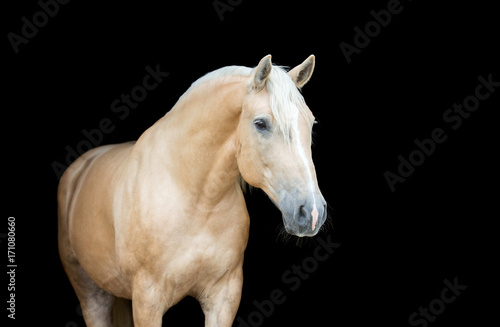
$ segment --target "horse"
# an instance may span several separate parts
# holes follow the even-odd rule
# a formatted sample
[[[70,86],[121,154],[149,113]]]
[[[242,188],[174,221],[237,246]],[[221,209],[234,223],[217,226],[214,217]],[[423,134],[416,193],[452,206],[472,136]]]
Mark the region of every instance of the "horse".
[[[318,233],[327,217],[326,202],[319,189],[311,153],[312,129],[315,119],[299,91],[309,80],[315,67],[315,58],[312,54],[304,62],[287,72],[284,67],[273,65],[270,54],[261,59],[257,67],[227,66],[207,74],[193,83],[170,110],[134,142],[100,146],[85,153],[72,163],[62,175],[58,188],[58,246],[63,267],[80,302],[84,319],[88,327],[126,326],[147,327],[161,327],[163,314],[187,295],[197,299],[205,316],[205,327],[230,327],[234,321],[240,303],[243,279],[242,265],[249,234],[250,220],[244,197],[245,185],[262,189],[280,210],[286,232],[299,237],[312,237]]]

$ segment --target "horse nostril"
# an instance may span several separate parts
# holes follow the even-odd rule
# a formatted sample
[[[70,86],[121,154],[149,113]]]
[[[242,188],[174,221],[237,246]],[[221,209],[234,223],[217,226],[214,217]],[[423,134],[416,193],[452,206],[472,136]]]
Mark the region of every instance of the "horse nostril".
[[[300,225],[305,225],[307,224],[307,220],[308,216],[307,211],[304,205],[302,205],[299,207],[298,214],[298,221]]]

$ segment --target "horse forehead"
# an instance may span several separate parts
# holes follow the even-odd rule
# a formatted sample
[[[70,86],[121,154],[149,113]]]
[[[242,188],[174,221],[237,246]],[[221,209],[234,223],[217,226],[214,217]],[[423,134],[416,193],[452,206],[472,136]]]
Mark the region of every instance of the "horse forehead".
[[[252,98],[252,105],[256,108],[266,109],[270,109],[270,94],[267,88],[263,88],[263,89],[255,94]]]
[[[253,95],[250,99],[249,104],[255,109],[260,109],[268,111],[272,111],[271,104],[271,95],[267,89],[268,88],[264,88]],[[293,114],[291,115],[297,118],[300,113],[296,103],[289,101],[285,101],[281,104],[293,109],[290,112]],[[307,121],[312,117],[313,118],[312,114],[309,109],[305,104],[300,105],[305,105],[308,118]]]

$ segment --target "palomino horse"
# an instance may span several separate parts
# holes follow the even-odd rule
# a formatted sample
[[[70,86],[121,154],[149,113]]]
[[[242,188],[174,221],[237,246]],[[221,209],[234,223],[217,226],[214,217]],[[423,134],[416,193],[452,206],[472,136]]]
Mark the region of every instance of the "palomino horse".
[[[315,58],[311,55],[300,65],[288,72],[272,64],[269,54],[254,69],[236,66],[225,67],[210,73],[194,82],[171,110],[141,135],[137,142],[99,147],[87,152],[75,161],[63,175],[58,189],[59,251],[64,268],[79,299],[87,326],[155,326],[161,326],[163,313],[188,295],[198,299],[205,315],[205,326],[231,327],[240,302],[243,279],[242,265],[249,234],[249,218],[242,190],[242,180],[254,187],[263,189],[281,211],[286,232],[300,237],[316,235],[326,218],[326,203],[318,187],[315,170],[311,156],[311,134],[314,118],[298,90],[309,80],[314,68]]]

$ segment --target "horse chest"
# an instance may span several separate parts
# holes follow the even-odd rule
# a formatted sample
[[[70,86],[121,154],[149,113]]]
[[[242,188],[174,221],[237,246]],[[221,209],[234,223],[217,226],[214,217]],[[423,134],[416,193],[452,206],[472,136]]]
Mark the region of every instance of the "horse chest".
[[[249,226],[249,219],[243,199],[214,212],[207,215],[193,209],[193,205],[186,205],[179,198],[175,206],[170,206],[165,211],[165,203],[155,203],[159,209],[148,211],[156,213],[148,219],[148,224],[140,223],[123,239],[128,253],[132,253],[134,258],[131,262],[135,263],[130,272],[140,268],[147,270],[149,275],[164,285],[164,292],[175,294],[175,296],[191,295],[195,296],[210,289],[235,269],[241,269],[244,252],[248,240]]]

